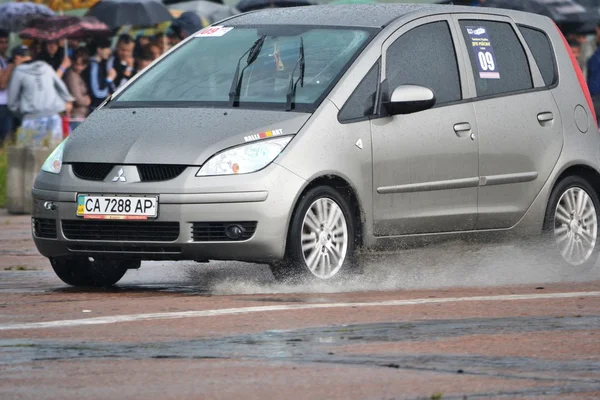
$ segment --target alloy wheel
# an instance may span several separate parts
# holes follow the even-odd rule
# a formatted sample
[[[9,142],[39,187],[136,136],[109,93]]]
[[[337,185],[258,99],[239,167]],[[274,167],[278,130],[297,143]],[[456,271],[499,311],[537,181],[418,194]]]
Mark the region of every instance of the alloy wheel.
[[[342,266],[346,257],[348,245],[348,230],[343,211],[335,201],[329,198],[319,198],[311,204],[306,213],[303,221],[301,239],[302,252],[306,265],[312,274],[321,279],[329,279],[336,275]]]
[[[581,188],[577,187],[572,187],[564,192],[560,199],[555,210],[554,227],[554,237],[559,250],[564,259],[573,266],[577,266],[587,262],[596,247],[598,227],[597,214],[593,201],[587,192]]]

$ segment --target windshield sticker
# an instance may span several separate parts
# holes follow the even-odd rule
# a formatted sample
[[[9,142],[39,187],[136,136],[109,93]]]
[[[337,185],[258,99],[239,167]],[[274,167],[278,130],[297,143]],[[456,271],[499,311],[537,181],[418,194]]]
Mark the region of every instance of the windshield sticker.
[[[227,33],[233,29],[233,27],[216,26],[213,26],[203,29],[194,36],[197,37],[219,37],[223,36]]]
[[[467,26],[466,29],[470,39],[472,49],[475,55],[477,66],[478,64],[479,76],[482,79],[500,79],[500,74],[498,70],[492,44],[485,27]]]
[[[283,134],[283,129],[275,129],[275,130],[263,132],[262,133],[245,136],[244,139],[245,142],[254,141],[258,140],[272,137],[279,136]]]

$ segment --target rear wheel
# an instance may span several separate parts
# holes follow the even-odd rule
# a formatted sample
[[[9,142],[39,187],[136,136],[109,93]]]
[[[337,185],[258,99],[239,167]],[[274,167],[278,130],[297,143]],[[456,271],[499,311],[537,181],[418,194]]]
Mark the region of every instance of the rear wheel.
[[[105,287],[114,285],[122,278],[128,269],[138,269],[142,263],[138,260],[91,260],[87,258],[51,258],[50,262],[57,276],[64,282],[69,285],[79,287]]]
[[[348,198],[329,186],[318,186],[308,191],[300,200],[292,219],[288,236],[285,260],[270,266],[276,279],[283,281],[297,281],[305,279],[328,281],[352,272],[357,266],[354,258],[355,244],[355,225]]]
[[[545,230],[553,240],[563,260],[573,266],[580,267],[593,266],[597,260],[599,248],[598,244],[599,238],[600,203],[596,192],[585,179],[576,176],[572,176],[564,179],[555,187],[550,197],[549,205],[546,214]]]

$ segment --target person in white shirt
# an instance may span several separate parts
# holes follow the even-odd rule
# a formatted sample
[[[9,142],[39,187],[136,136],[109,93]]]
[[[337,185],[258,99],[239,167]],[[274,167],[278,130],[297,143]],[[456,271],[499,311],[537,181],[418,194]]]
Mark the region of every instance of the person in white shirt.
[[[9,62],[8,58],[6,56],[9,44],[9,32],[0,29],[0,145],[7,139],[12,132],[13,128],[13,115],[8,107],[8,86],[11,75],[14,68],[14,64]]]

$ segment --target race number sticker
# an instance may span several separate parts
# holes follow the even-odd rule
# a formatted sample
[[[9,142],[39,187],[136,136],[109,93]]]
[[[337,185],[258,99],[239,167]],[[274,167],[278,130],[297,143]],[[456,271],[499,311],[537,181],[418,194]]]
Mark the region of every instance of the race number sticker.
[[[203,29],[194,36],[199,37],[219,37],[223,36],[227,33],[233,29],[233,27],[216,26],[213,26]]]
[[[492,45],[485,27],[467,26],[466,29],[470,41],[470,45],[474,53],[479,72],[479,77],[482,79],[501,79]]]

